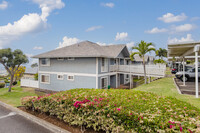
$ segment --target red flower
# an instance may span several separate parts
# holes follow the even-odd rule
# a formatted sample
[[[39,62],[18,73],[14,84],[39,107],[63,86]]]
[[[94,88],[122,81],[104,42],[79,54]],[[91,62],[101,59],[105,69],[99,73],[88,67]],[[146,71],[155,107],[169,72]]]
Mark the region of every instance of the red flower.
[[[173,128],[173,125],[170,125],[170,128]]]
[[[182,132],[183,129],[180,125],[180,131]]]

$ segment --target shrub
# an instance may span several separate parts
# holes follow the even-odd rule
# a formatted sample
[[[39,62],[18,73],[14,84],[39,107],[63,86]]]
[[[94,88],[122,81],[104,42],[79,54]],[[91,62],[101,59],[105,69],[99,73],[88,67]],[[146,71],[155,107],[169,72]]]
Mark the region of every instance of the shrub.
[[[22,104],[28,109],[33,109],[36,111],[50,113],[48,114],[56,116],[61,120],[65,121],[71,125],[83,126],[88,128],[92,128],[97,131],[102,130],[108,132],[175,132],[200,132],[200,113],[198,109],[194,107],[187,103],[178,100],[174,98],[168,97],[159,96],[151,93],[129,90],[117,90],[87,89],[75,89],[67,91],[49,95],[34,97],[26,97],[22,99]]]
[[[0,88],[4,88],[5,87],[5,83],[0,83]]]
[[[15,81],[14,80],[13,85],[16,85],[17,83],[17,81]]]
[[[34,76],[34,78],[37,82],[38,78],[38,74],[37,72]]]

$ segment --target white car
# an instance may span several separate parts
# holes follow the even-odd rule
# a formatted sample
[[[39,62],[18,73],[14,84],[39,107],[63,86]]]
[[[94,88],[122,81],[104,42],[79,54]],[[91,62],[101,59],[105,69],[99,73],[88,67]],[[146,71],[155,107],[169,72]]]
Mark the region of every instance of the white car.
[[[195,68],[191,68],[193,69],[190,69],[186,71],[185,72],[185,80],[186,82],[191,79],[194,78],[195,78]],[[181,79],[179,80],[183,81],[183,71],[179,71],[181,72],[177,72],[175,76],[177,77],[175,78]],[[198,75],[200,78],[200,67],[198,67]]]

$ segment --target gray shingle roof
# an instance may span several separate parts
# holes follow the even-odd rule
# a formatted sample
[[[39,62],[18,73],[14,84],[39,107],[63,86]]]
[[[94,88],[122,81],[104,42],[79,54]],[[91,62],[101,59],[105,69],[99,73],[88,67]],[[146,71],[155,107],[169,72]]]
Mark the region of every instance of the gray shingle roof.
[[[34,56],[32,57],[35,58],[56,58],[73,57],[105,57],[116,58],[119,54],[126,46],[127,45],[117,45],[101,46],[95,43],[89,41],[85,41],[83,42],[82,42],[72,45],[57,49],[44,53]]]

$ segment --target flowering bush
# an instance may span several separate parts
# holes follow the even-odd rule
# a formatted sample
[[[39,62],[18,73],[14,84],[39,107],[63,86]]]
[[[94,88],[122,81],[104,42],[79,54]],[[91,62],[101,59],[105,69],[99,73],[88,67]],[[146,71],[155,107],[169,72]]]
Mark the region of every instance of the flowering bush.
[[[84,126],[88,128],[92,128],[97,131],[101,130],[108,132],[189,132],[187,133],[196,132],[200,132],[200,113],[198,109],[194,107],[187,103],[178,100],[174,98],[168,97],[159,96],[151,93],[136,91],[128,90],[116,90],[86,89],[74,89],[71,90],[54,94],[37,97],[26,97],[22,99],[22,104],[26,106],[26,108],[33,109],[37,111],[48,113],[55,116],[60,119],[72,125]]]

